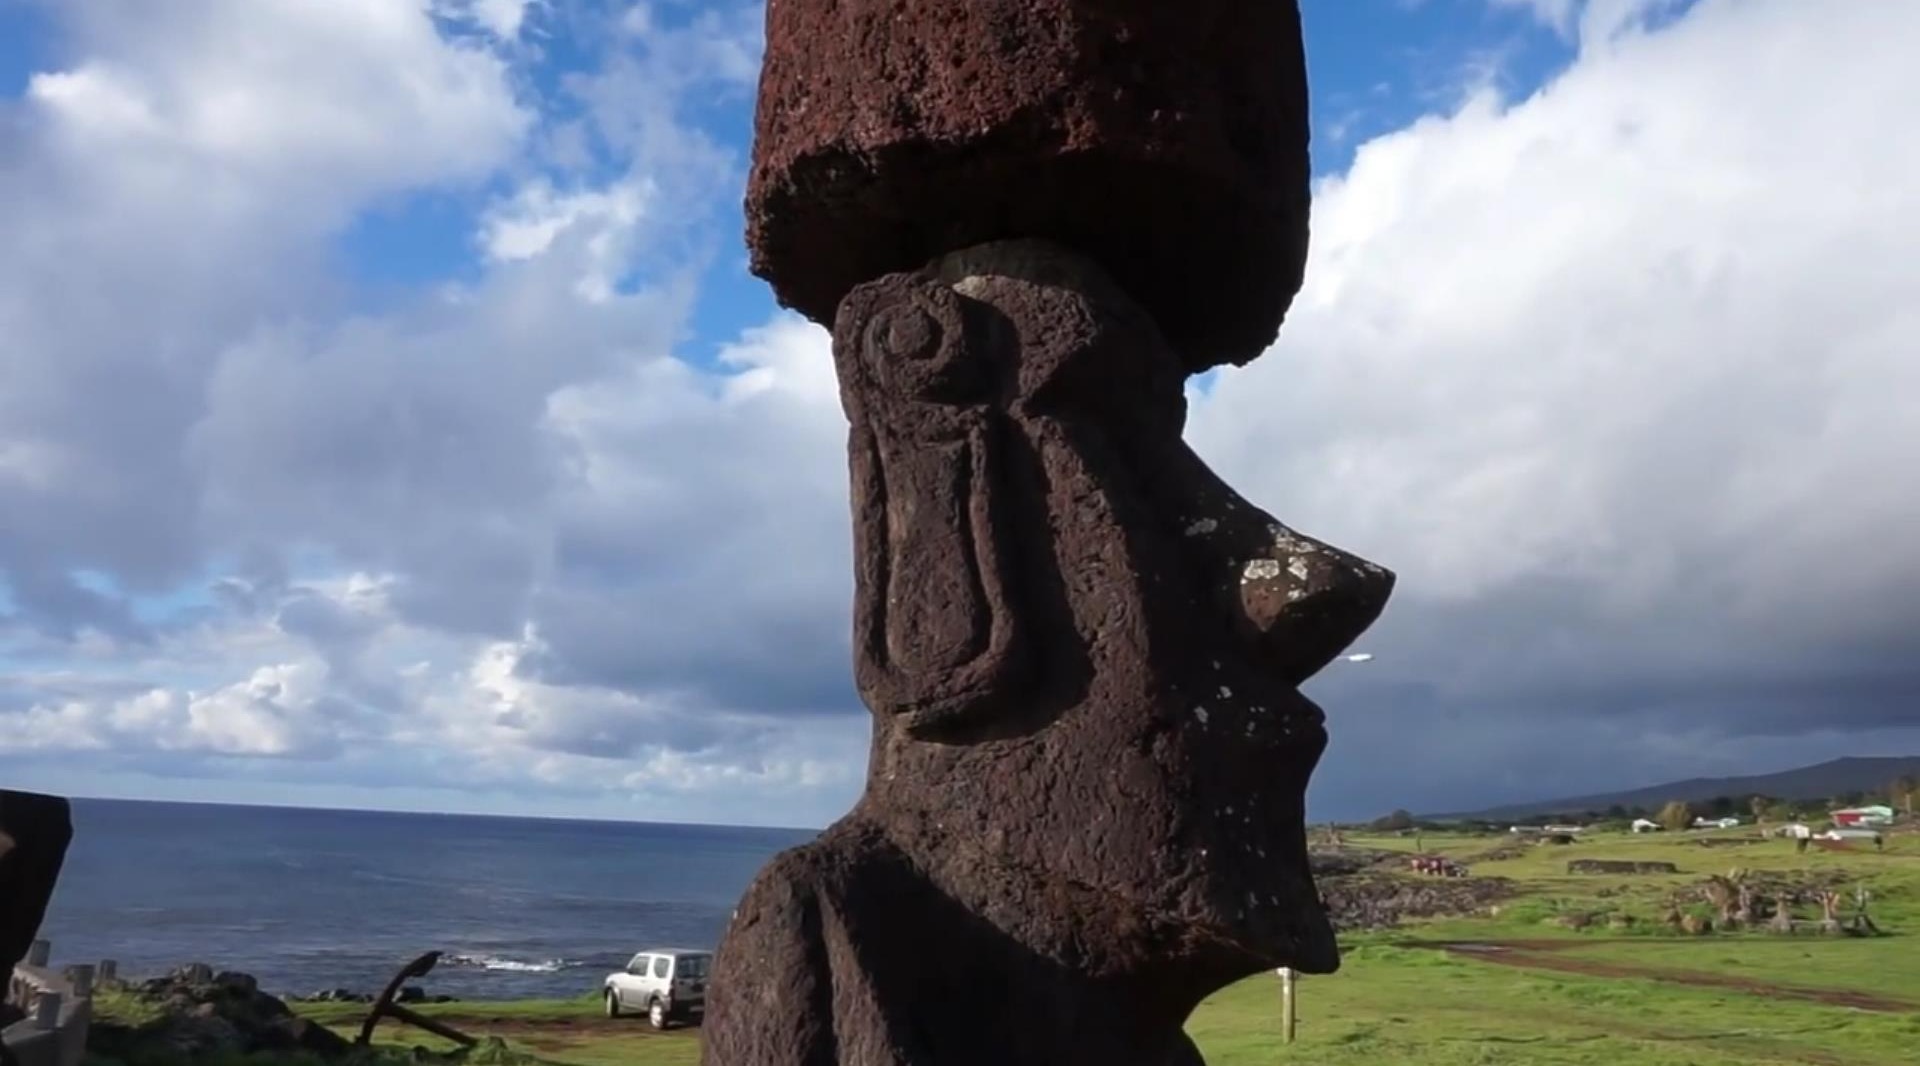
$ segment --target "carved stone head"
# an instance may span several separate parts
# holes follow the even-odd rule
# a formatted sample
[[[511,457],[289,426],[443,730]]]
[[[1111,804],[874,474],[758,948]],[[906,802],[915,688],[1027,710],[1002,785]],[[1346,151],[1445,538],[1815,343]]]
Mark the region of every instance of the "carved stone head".
[[[1331,972],[1339,958],[1306,864],[1303,793],[1327,741],[1321,712],[1297,686],[1339,655],[1384,609],[1392,574],[1286,528],[1223,485],[1183,442],[1185,365],[1148,316],[1091,261],[1047,242],[1006,242],[955,252],[918,273],[889,275],[856,288],[841,305],[834,332],[836,364],[849,423],[856,551],[855,656],[857,687],[877,718],[868,790],[860,811],[963,879],[1095,975],[1157,966],[1205,985],[1272,965]]]

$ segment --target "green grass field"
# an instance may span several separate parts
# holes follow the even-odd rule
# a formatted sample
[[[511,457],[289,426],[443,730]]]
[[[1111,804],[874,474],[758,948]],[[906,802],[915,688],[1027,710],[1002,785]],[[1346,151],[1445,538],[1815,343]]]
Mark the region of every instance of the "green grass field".
[[[1426,922],[1346,939],[1345,963],[1339,974],[1300,980],[1297,1041],[1281,1042],[1279,981],[1269,974],[1227,989],[1201,1005],[1188,1027],[1212,1066],[1525,1064],[1699,1066],[1811,1063],[1823,1066],[1913,1066],[1920,1052],[1920,834],[1889,837],[1887,851],[1797,853],[1788,841],[1707,849],[1696,835],[1605,836],[1566,847],[1538,846],[1515,858],[1473,865],[1473,874],[1512,878],[1522,890],[1493,915]],[[1887,936],[1872,938],[1721,933],[1697,937],[1672,936],[1657,921],[1671,893],[1737,867],[1781,875],[1841,875],[1872,890],[1871,914]],[[575,1066],[678,1066],[698,1059],[698,1030],[653,1034],[641,1020],[601,1018],[597,1002],[585,994],[580,1000],[497,1004],[455,1003],[426,1009],[478,1035],[494,1035],[544,1061]],[[1682,874],[1646,877],[1568,876],[1565,865],[1572,857],[1673,862]],[[1569,911],[1627,912],[1640,920],[1631,936],[1612,929],[1576,933],[1552,922]],[[1426,850],[1468,859],[1504,842],[1500,838],[1425,835]],[[365,1008],[314,1004],[302,1012],[350,1034]],[[421,1033],[393,1028],[384,1039],[438,1049],[447,1046]],[[1351,845],[1411,851],[1411,838],[1349,838]],[[1503,949],[1494,952],[1446,949],[1464,942]]]

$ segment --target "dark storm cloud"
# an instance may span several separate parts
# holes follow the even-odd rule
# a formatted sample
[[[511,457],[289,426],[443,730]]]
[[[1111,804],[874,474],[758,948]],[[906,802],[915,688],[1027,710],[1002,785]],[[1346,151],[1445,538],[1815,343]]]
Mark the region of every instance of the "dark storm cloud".
[[[1759,2],[1698,6],[1643,33],[1630,22],[1587,26],[1578,63],[1543,94],[1510,104],[1490,98],[1362,148],[1351,171],[1319,191],[1309,282],[1275,350],[1249,369],[1224,375],[1192,420],[1202,448],[1246,495],[1287,521],[1399,571],[1397,599],[1365,644],[1379,658],[1317,681],[1336,733],[1316,794],[1333,804],[1378,804],[1392,790],[1469,806],[1476,791],[1522,799],[1693,773],[1756,759],[1812,760],[1880,744],[1919,744],[1920,500],[1906,468],[1920,449],[1920,366],[1911,357],[1920,281],[1903,246],[1920,235],[1909,209],[1920,151],[1882,136],[1885,93],[1913,88],[1914,70],[1857,62],[1857,49],[1915,16]],[[1818,103],[1782,87],[1741,84],[1744,55],[1788,50],[1828,88]]]

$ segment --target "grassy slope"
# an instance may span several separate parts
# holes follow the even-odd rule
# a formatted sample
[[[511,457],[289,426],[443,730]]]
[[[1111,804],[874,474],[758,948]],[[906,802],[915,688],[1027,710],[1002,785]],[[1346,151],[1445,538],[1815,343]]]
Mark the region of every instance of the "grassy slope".
[[[1279,1042],[1279,982],[1268,974],[1224,991],[1200,1007],[1189,1026],[1212,1066],[1455,1064],[1743,1066],[1771,1063],[1816,1063],[1828,1066],[1904,1066],[1920,1044],[1920,1012],[1876,1013],[1747,991],[1695,987],[1652,978],[1690,973],[1731,975],[1758,983],[1860,992],[1920,1004],[1920,955],[1910,934],[1920,930],[1920,836],[1890,837],[1887,854],[1795,853],[1789,842],[1707,849],[1687,836],[1606,837],[1568,847],[1541,847],[1513,860],[1475,865],[1475,875],[1501,875],[1521,882],[1525,894],[1491,917],[1448,920],[1350,939],[1340,974],[1301,980],[1298,1042],[1290,1048]],[[1738,866],[1760,871],[1838,871],[1873,887],[1875,921],[1899,935],[1873,940],[1723,935],[1699,938],[1571,932],[1542,922],[1568,910],[1624,910],[1649,923],[1660,913],[1668,893]],[[605,1020],[591,997],[571,1001],[442,1005],[426,1009],[478,1034],[498,1034],[552,1062],[586,1066],[689,1066],[698,1060],[697,1031],[654,1034],[635,1019]],[[1442,940],[1557,940],[1569,945],[1559,955],[1636,968],[1647,976],[1597,977],[1494,965],[1410,943]],[[1569,877],[1565,862],[1575,857],[1671,861],[1684,872],[1676,877]],[[1426,849],[1468,858],[1501,840],[1427,835]],[[352,1034],[364,1007],[312,1004],[302,1012]],[[385,1039],[445,1047],[418,1032],[384,1028]],[[1412,850],[1411,839],[1383,838],[1350,841],[1364,846]]]

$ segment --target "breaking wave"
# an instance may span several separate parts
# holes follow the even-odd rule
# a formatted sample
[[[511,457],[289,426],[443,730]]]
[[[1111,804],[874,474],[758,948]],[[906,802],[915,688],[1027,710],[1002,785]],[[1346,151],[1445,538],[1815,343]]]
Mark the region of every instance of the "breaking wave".
[[[490,971],[524,973],[556,973],[572,964],[566,959],[551,959],[539,961],[526,961],[487,955],[471,955],[453,954],[445,957],[443,961],[448,965],[481,969]]]

